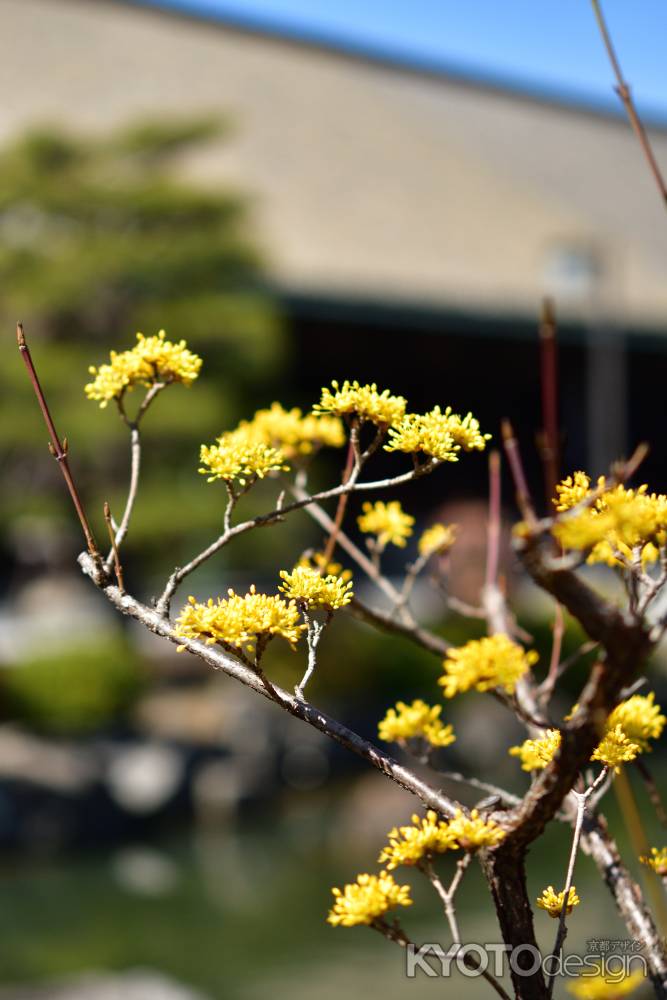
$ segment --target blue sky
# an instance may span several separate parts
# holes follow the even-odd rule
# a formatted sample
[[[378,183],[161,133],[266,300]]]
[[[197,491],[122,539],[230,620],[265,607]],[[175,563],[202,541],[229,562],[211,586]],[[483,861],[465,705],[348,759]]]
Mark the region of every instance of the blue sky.
[[[615,106],[610,70],[598,35],[589,0],[137,0],[144,3],[206,14],[227,16],[261,26],[349,46],[375,50],[411,61],[448,65],[470,73],[503,80],[538,91]],[[639,105],[644,111],[667,119],[667,0],[603,0],[605,13],[627,79]]]

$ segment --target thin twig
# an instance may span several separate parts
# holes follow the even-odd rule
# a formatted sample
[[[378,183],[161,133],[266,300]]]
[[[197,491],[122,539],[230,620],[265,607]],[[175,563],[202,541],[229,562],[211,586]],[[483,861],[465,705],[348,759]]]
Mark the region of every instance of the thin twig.
[[[578,792],[573,789],[570,793],[576,798],[577,810],[572,842],[568,863],[563,898],[563,904],[560,912],[557,933],[552,955],[551,970],[548,975],[547,986],[548,997],[552,996],[555,981],[556,969],[556,961],[560,954],[567,932],[566,918],[576,859],[579,847],[586,807],[590,796],[607,780],[607,769],[604,767],[593,783],[583,792]]]
[[[379,932],[388,940],[399,945],[401,947],[406,947],[411,944],[414,948],[414,943],[407,936],[396,919],[391,924],[382,918],[377,918],[368,925],[373,929]]]
[[[657,785],[648,767],[640,755],[633,762],[640,774],[646,787],[649,798],[655,810],[657,817],[662,826],[667,826],[667,811],[664,805]]]
[[[492,450],[489,455],[489,514],[488,518],[485,581],[485,587],[490,588],[497,585],[500,550],[501,520],[501,456],[497,450]]]
[[[50,449],[51,453],[58,463],[65,481],[82,528],[88,549],[99,565],[100,555],[81,500],[69,467],[67,437],[61,442],[57,432],[27,344],[22,323],[17,323],[17,342],[50,436]]]
[[[267,698],[289,713],[307,723],[367,761],[402,787],[418,796],[426,806],[452,819],[458,808],[467,811],[462,805],[421,779],[382,750],[305,700],[301,700],[271,682],[265,683],[259,673],[240,662],[238,658],[218,647],[207,645],[204,641],[180,637],[175,625],[156,610],[140,602],[128,594],[123,595],[114,584],[98,584],[105,596],[118,611],[138,621],[155,634],[169,640],[173,645],[182,646],[212,667],[220,670]],[[78,559],[84,573],[96,582],[95,570],[91,558],[84,553]]]
[[[517,796],[496,785],[472,777],[468,777],[458,772],[441,770],[431,763],[432,767],[440,777],[453,782],[460,783],[485,792],[490,795],[496,796],[502,803],[513,806],[518,805],[521,799]]]
[[[353,472],[347,483],[311,495],[306,494],[286,506],[280,506],[266,514],[260,515],[251,520],[239,524],[222,533],[218,538],[183,567],[177,568],[170,577],[162,594],[155,605],[162,613],[167,615],[171,599],[177,588],[184,579],[226,545],[231,539],[252,529],[273,524],[283,519],[285,515],[323,500],[335,498],[345,494],[360,491],[372,491],[390,488],[409,482],[433,470],[441,463],[436,460],[432,460],[415,470],[388,479],[371,482],[358,483]],[[301,492],[294,486],[291,491],[297,495]]]
[[[621,69],[606,23],[599,0],[591,0],[596,20],[616,81],[615,91],[623,104],[644,156],[660,193],[664,205],[667,206],[667,187],[656,159],[649,139],[636,109],[629,85],[624,79]]]
[[[564,630],[564,618],[562,606],[556,602],[554,620],[552,631],[552,643],[549,670],[545,679],[539,689],[539,696],[542,704],[546,707],[551,697],[560,674],[560,660]]]
[[[104,518],[107,526],[111,547],[112,564],[114,565],[116,578],[120,592],[124,594],[124,588],[123,575],[113,523],[109,503],[105,500],[103,509],[104,513]]]
[[[501,426],[503,443],[514,483],[517,503],[522,516],[531,528],[537,523],[534,507],[526,479],[518,443],[511,422],[507,419],[503,419]]]
[[[568,669],[582,657],[596,649],[599,644],[594,641],[587,641],[571,654],[559,663],[555,672],[555,677],[552,676],[552,672],[551,665],[548,675],[538,689],[538,694],[541,701],[545,703],[549,700],[553,687]],[[562,606],[557,605],[558,609]]]
[[[539,329],[542,414],[542,429],[540,437],[540,450],[544,472],[545,496],[548,510],[554,493],[555,487],[559,480],[559,451],[558,386],[557,333],[554,304],[550,298],[544,298],[542,305],[541,320]]]
[[[446,656],[451,644],[444,638],[417,625],[407,625],[394,619],[391,615],[379,610],[368,607],[355,597],[350,602],[348,606],[350,612],[359,619],[383,631],[403,637],[411,641],[440,658]]]
[[[431,857],[424,858],[419,867],[428,878],[442,902],[450,929],[454,946],[463,947],[456,913],[455,896],[464,875],[472,859],[472,853],[466,852],[457,862],[456,871],[448,888],[445,887],[434,869]],[[468,968],[479,972],[503,1000],[510,1000],[509,996],[494,976],[486,969],[482,969],[478,960],[470,954],[464,954],[463,960]]]
[[[134,418],[130,418],[126,412],[122,395],[116,399],[119,415],[130,431],[131,455],[131,461],[130,482],[124,511],[114,539],[116,548],[120,547],[126,536],[138,491],[141,462],[141,442],[139,425],[142,418],[157,395],[166,387],[166,383],[157,382],[150,387],[140,405]],[[113,562],[114,556],[112,547],[105,561],[105,568],[109,571]]]
[[[306,670],[301,680],[295,687],[295,695],[303,701],[305,688],[316,667],[317,661],[317,649],[323,633],[325,629],[330,622],[332,617],[332,612],[329,611],[324,621],[320,622],[316,621],[305,607],[302,607],[302,614],[307,627],[307,641],[308,657]]]
[[[349,498],[349,494],[343,494],[339,498],[333,525],[328,537],[324,550],[322,565],[322,574],[326,574],[326,568],[332,559],[336,544],[337,536],[343,522]],[[354,445],[351,439],[348,445],[348,450],[346,462],[341,481],[343,484],[347,483],[352,473],[354,465],[355,453]]]
[[[135,424],[130,430],[131,450],[131,462],[130,483],[124,511],[119,525],[114,537],[114,545],[109,553],[105,562],[106,569],[110,569],[114,556],[114,547],[120,547],[127,533],[138,490],[141,461],[141,445],[139,429]]]
[[[337,544],[346,552],[389,599],[393,606],[400,601],[400,593],[393,585],[377,568],[364,552],[355,545],[343,530],[339,529],[336,536]],[[313,502],[306,507],[306,512],[322,527],[328,531],[332,531],[334,524],[333,520],[319,504]],[[294,483],[290,488],[293,495],[299,499],[304,499],[309,495]]]

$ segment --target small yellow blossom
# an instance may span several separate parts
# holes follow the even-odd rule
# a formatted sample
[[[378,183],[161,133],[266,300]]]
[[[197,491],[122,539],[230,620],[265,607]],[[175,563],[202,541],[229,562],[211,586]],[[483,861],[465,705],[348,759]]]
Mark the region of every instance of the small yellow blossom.
[[[617,774],[620,770],[620,764],[634,760],[640,751],[640,747],[636,743],[632,742],[624,732],[619,724],[608,730],[601,741],[592,754],[591,761],[599,761],[607,767],[612,768]]]
[[[420,555],[425,558],[448,551],[453,545],[456,539],[457,525],[447,525],[440,523],[435,523],[424,531],[418,541],[418,550]]]
[[[338,888],[333,888],[334,904],[327,918],[327,922],[334,926],[352,927],[358,925],[370,925],[381,918],[390,910],[400,906],[411,906],[410,886],[397,884],[391,874],[384,870],[377,875],[359,874],[355,883],[345,885],[342,891]]]
[[[318,552],[312,552],[309,554],[305,555],[300,558],[297,564],[299,567],[303,567],[315,569],[322,575],[332,575],[337,577],[346,582],[352,579],[352,571],[348,569],[344,569],[341,564],[334,561],[328,561],[325,566],[324,553]]]
[[[610,713],[606,723],[606,729],[615,729],[618,725],[631,742],[637,744],[642,752],[650,752],[651,748],[649,741],[660,737],[667,720],[661,712],[660,706],[654,703],[655,696],[654,691],[645,696],[637,694],[622,702]]]
[[[166,335],[164,330],[160,330],[156,336],[145,337],[142,333],[137,333],[137,343],[132,350],[153,370],[151,381],[162,382],[181,382],[188,386],[197,378],[202,362],[197,355],[189,351],[185,339],[175,343],[165,339]]]
[[[378,730],[380,739],[387,742],[396,742],[413,738],[423,738],[435,747],[445,747],[455,742],[452,724],[444,724],[440,718],[442,706],[430,706],[420,699],[415,699],[410,706],[400,700],[395,707],[388,710],[384,718],[379,724]]]
[[[336,417],[323,415],[303,414],[299,407],[287,411],[279,402],[274,402],[270,408],[258,410],[250,421],[243,421],[239,426],[246,434],[249,439],[281,451],[289,461],[305,456],[309,456],[324,446],[341,447],[345,444],[345,434],[342,421]]]
[[[556,895],[554,888],[551,884],[543,891],[541,896],[537,900],[537,906],[547,911],[550,916],[554,918],[558,918],[562,911],[565,899],[565,889]],[[566,909],[566,913],[570,914],[573,908],[581,902],[576,892],[576,888],[573,884],[569,891]]]
[[[445,697],[450,698],[456,694],[474,688],[479,691],[485,691],[499,686],[509,693],[513,692],[517,682],[539,658],[535,651],[526,651],[502,633],[478,640],[471,640],[462,647],[449,650],[444,663],[444,675],[437,682],[444,687]]]
[[[353,596],[351,581],[346,582],[336,575],[323,576],[317,569],[297,565],[291,573],[285,570],[280,571],[280,577],[284,582],[279,588],[288,599],[293,599],[309,608],[325,608],[329,610],[335,610],[341,608],[350,603]]]
[[[218,437],[216,444],[210,446],[202,445],[200,449],[200,459],[202,466],[198,471],[207,477],[207,483],[220,479],[228,483],[237,481],[243,486],[250,481],[264,477],[272,472],[288,470],[283,453],[263,443],[252,440],[241,427]]]
[[[590,477],[581,471],[575,471],[573,475],[569,476],[556,486],[556,496],[553,500],[554,505],[557,512],[563,512],[574,507],[591,494],[590,485]],[[602,484],[605,480],[601,480]]]
[[[176,620],[176,633],[179,637],[204,640],[209,645],[218,643],[240,649],[244,647],[252,649],[259,637],[270,638],[281,635],[294,648],[305,628],[299,621],[299,612],[295,601],[286,601],[278,596],[258,594],[253,585],[245,596],[237,595],[231,588],[226,599],[218,598],[216,603],[211,597],[206,603],[198,603],[192,595]]]
[[[467,851],[474,851],[481,847],[495,847],[505,838],[505,831],[492,819],[484,820],[477,809],[473,809],[467,817],[460,808],[448,825],[449,831],[457,840],[459,847]]]
[[[567,985],[568,992],[580,1000],[620,1000],[631,993],[647,981],[641,968],[637,968],[630,974],[624,974],[622,978],[618,979],[602,968],[597,975],[580,975]]]
[[[667,847],[657,848],[652,846],[651,851],[651,856],[641,856],[640,861],[644,864],[652,868],[656,874],[663,877],[667,876]]]
[[[412,825],[392,829],[388,835],[388,844],[382,851],[378,859],[380,863],[386,863],[387,870],[392,870],[401,865],[415,865],[426,856],[443,853],[448,850],[457,849],[459,845],[448,824],[440,819],[434,811],[429,810],[423,819],[414,813],[412,817]]]
[[[412,534],[412,526],[415,521],[414,517],[404,512],[398,500],[387,503],[378,501],[373,504],[366,501],[362,506],[363,514],[358,517],[357,522],[359,527],[362,532],[376,535],[379,548],[384,549],[387,544],[393,544],[399,547],[405,547],[407,538]]]
[[[558,729],[548,729],[543,737],[534,739],[527,739],[521,745],[511,747],[508,753],[521,759],[522,770],[529,771],[541,770],[546,767],[553,758],[561,743],[561,735]]]
[[[463,418],[452,412],[451,407],[447,407],[444,412],[437,406],[425,414],[407,414],[389,430],[389,443],[385,446],[385,450],[416,454],[421,453],[438,461],[458,461],[458,451],[483,450],[490,435],[481,433],[478,421],[469,413]]]
[[[203,361],[197,355],[189,351],[184,340],[174,343],[165,339],[165,331],[161,330],[156,336],[144,337],[142,333],[137,333],[137,343],[132,349],[119,353],[111,350],[109,363],[88,368],[95,379],[84,387],[88,399],[99,401],[103,409],[111,399],[119,399],[125,391],[131,391],[137,384],[148,387],[156,383],[167,383],[180,382],[189,387],[197,377]]]
[[[327,387],[323,387],[320,402],[313,407],[316,414],[329,413],[339,417],[357,416],[360,422],[371,422],[381,427],[396,424],[404,415],[407,401],[402,397],[391,395],[389,390],[378,391],[376,383],[362,385],[356,380],[352,382],[345,380],[341,386],[337,381],[332,381],[333,391]]]

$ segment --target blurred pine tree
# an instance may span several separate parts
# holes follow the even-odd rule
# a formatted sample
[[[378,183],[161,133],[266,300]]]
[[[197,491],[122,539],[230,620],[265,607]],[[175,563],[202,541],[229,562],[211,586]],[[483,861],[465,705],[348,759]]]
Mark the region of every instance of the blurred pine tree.
[[[128,463],[127,435],[111,409],[103,412],[83,397],[88,365],[107,361],[109,349],[131,347],[138,329],[149,335],[164,327],[170,340],[187,339],[190,347],[204,357],[203,373],[192,391],[177,386],[159,400],[145,425],[146,446],[142,488],[127,546],[162,550],[196,525],[204,533],[219,523],[220,508],[197,474],[198,447],[267,399],[263,383],[270,373],[272,384],[286,347],[277,311],[264,283],[260,256],[249,235],[248,202],[236,193],[191,186],[179,171],[183,159],[227,127],[217,119],[192,121],[145,121],[96,138],[67,135],[52,129],[35,130],[0,153],[0,317],[8,349],[0,373],[0,453],[4,483],[0,510],[5,524],[17,517],[51,517],[64,513],[67,500],[47,454],[44,429],[18,356],[11,350],[15,320],[22,319],[61,434],[69,436],[73,463],[84,494],[98,505],[106,494],[116,511],[122,508]]]

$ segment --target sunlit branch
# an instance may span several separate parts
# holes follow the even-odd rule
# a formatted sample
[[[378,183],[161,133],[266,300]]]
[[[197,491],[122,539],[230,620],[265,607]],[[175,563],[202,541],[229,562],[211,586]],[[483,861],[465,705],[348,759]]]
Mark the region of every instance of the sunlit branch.
[[[288,514],[321,501],[358,491],[362,492],[388,489],[411,481],[431,471],[440,464],[436,459],[419,467],[417,471],[413,470],[395,477],[377,481],[361,483],[356,482],[353,473],[348,482],[312,495],[308,494],[287,505],[278,507],[270,512],[234,526],[223,532],[218,538],[183,567],[177,568],[169,579],[165,588],[156,605],[157,609],[164,614],[168,614],[171,598],[182,581],[203,563],[219,551],[233,538],[255,528],[271,525],[281,520]],[[293,492],[298,492],[295,486]]]
[[[576,799],[577,809],[575,824],[566,875],[562,908],[560,912],[556,938],[552,954],[554,960],[559,957],[567,932],[566,920],[567,914],[567,907],[573,882],[574,869],[582,832],[585,813],[589,799],[605,781],[607,777],[607,771],[605,767],[590,786],[583,792],[579,792],[573,789],[570,794]],[[548,996],[552,995],[554,986],[556,970],[556,961],[552,961],[547,983]]]

